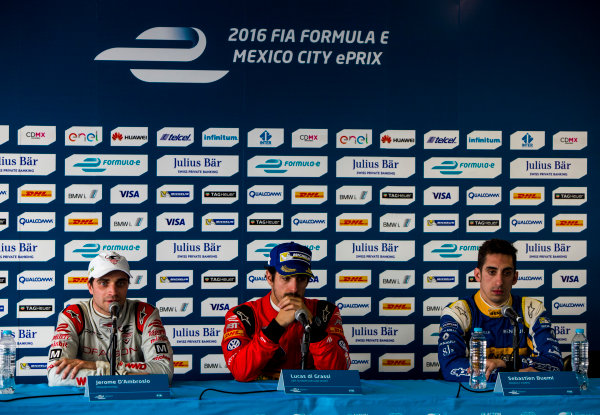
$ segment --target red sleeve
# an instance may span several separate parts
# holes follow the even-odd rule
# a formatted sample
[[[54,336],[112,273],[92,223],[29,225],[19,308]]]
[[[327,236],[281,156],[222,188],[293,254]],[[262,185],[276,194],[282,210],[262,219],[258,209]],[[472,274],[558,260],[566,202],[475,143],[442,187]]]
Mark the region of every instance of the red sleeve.
[[[323,333],[324,338],[309,345],[310,352],[313,357],[316,370],[345,370],[349,369],[351,361],[350,359],[348,345],[343,331],[342,322],[339,310],[336,306],[328,302],[320,301],[317,307],[316,314],[325,323],[325,333]]]
[[[234,378],[238,381],[245,382],[254,380],[261,374],[262,370],[280,347],[279,344],[274,342],[263,333],[262,329],[258,328],[252,308],[245,305],[241,305],[227,312],[224,332],[222,342],[222,348],[226,363]]]

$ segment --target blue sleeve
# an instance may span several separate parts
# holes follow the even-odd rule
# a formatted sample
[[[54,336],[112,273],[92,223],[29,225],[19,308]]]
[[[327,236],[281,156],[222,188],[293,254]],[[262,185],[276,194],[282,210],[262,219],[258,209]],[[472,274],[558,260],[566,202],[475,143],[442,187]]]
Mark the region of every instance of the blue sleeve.
[[[450,315],[443,313],[441,318],[438,345],[438,358],[442,374],[445,380],[458,382],[469,381],[469,377],[468,373],[469,363],[467,356],[467,352],[465,338],[465,334],[459,323]]]
[[[528,347],[533,351],[530,357],[522,356],[522,368],[531,367],[539,371],[559,371],[563,369],[562,356],[560,351],[558,342],[555,337],[547,311],[543,310],[535,321],[528,334]]]

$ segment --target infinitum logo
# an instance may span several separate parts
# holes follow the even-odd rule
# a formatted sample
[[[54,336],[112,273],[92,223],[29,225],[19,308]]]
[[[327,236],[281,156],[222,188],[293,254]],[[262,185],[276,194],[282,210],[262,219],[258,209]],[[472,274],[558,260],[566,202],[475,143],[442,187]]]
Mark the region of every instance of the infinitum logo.
[[[96,56],[94,60],[103,61],[167,62],[190,62],[195,60],[204,52],[207,43],[204,33],[197,28],[189,27],[154,27],[145,31],[138,36],[136,40],[171,41],[190,41],[196,43],[190,48],[113,48],[105,50]],[[209,83],[217,81],[226,75],[229,71],[217,70],[192,70],[170,69],[131,69],[132,74],[137,78],[146,82],[179,83]]]

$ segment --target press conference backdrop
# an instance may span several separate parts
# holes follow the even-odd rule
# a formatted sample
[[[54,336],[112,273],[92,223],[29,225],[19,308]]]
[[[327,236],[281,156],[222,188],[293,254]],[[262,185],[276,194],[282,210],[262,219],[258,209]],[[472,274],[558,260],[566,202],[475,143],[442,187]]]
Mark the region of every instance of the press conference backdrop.
[[[598,161],[598,9],[592,2],[536,1],[207,2],[111,1],[16,2],[3,2],[0,121],[0,326],[18,333],[18,382],[41,382],[57,316],[64,306],[88,298],[86,264],[101,250],[116,250],[130,259],[134,277],[128,294],[158,306],[175,351],[176,379],[230,378],[219,349],[225,313],[230,307],[268,292],[263,269],[270,248],[280,242],[294,240],[312,248],[315,278],[309,284],[308,295],[330,300],[340,307],[354,367],[366,378],[416,378],[436,376],[439,315],[444,304],[476,291],[473,272],[478,246],[492,236],[516,241],[520,278],[515,291],[544,300],[564,352],[576,328],[585,328],[594,349],[600,340],[593,316],[598,315],[598,283],[592,263],[598,252],[594,192],[600,177],[593,167]]]

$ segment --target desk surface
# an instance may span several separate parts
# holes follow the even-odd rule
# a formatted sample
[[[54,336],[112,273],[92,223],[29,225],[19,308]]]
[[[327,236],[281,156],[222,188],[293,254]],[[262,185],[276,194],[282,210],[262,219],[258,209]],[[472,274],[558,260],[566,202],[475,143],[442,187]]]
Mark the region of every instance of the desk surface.
[[[104,415],[108,412],[124,411],[128,414],[185,415],[199,411],[203,414],[246,415],[303,414],[310,415],[357,415],[468,414],[537,415],[545,414],[600,415],[600,379],[591,379],[590,390],[579,396],[505,397],[492,392],[479,394],[461,390],[460,397],[456,398],[458,384],[443,381],[427,380],[394,381],[390,380],[362,380],[363,395],[349,396],[289,396],[280,391],[239,395],[234,395],[208,391],[198,400],[199,395],[206,389],[211,388],[235,392],[275,390],[277,385],[274,381],[242,383],[233,381],[177,382],[172,389],[173,398],[169,400],[90,402],[83,396],[52,397],[2,402],[8,399],[32,396],[83,393],[82,389],[71,387],[49,387],[43,384],[18,385],[14,395],[0,395],[0,414],[14,414],[27,415],[32,413]]]

